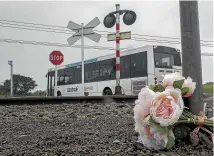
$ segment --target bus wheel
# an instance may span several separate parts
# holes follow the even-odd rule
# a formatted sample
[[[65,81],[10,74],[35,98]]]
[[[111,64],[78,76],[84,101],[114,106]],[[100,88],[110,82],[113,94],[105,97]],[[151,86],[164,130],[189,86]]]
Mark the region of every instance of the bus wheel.
[[[107,88],[103,91],[103,95],[112,95],[112,93],[111,89]]]
[[[57,96],[61,96],[61,92],[59,91],[57,91]]]

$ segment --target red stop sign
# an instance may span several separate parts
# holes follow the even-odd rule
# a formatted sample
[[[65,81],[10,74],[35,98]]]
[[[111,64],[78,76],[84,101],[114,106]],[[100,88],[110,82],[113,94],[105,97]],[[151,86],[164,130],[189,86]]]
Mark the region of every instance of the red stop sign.
[[[62,53],[59,51],[54,51],[50,53],[49,58],[50,62],[54,65],[59,65],[64,61],[64,57]]]

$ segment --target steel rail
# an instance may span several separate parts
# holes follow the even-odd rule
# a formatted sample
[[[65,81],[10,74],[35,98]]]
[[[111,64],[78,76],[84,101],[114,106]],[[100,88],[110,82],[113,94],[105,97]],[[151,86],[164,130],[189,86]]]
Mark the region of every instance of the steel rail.
[[[111,95],[107,96],[87,96],[71,97],[67,96],[51,97],[53,96],[47,97],[37,97],[33,96],[25,97],[10,97],[0,98],[0,105],[32,105],[49,104],[55,104],[70,103],[74,104],[75,103],[89,103],[87,102],[94,103],[107,103],[111,101],[112,102],[134,102],[137,98],[137,96],[133,96],[115,95]]]

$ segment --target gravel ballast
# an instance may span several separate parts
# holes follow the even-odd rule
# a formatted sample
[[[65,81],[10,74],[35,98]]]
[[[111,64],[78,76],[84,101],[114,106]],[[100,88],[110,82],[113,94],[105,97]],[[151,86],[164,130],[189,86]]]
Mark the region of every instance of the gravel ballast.
[[[209,156],[213,155],[212,150],[206,148],[203,143],[193,148],[190,144],[182,142],[176,144],[173,148],[169,150],[155,151],[147,149],[137,142],[138,134],[134,131],[133,108],[135,103],[114,103],[110,101],[105,103],[92,103],[65,104],[51,105],[26,105],[0,106],[0,156],[68,156],[73,155],[77,156],[82,155],[98,155],[102,156],[119,155],[125,156],[138,155],[169,155],[174,156],[178,155],[203,156]],[[209,98],[205,101],[207,104],[207,110],[213,110],[213,98]],[[213,114],[213,112],[209,112],[209,114]]]

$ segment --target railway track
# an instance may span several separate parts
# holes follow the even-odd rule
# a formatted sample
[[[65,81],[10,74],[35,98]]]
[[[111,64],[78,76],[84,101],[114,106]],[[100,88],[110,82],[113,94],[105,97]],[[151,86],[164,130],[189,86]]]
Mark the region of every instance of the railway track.
[[[30,105],[37,104],[53,104],[72,103],[88,103],[86,102],[94,103],[98,103],[115,102],[119,103],[124,102],[134,102],[137,98],[137,96],[118,95],[111,95],[107,96],[80,96],[74,97],[64,96],[56,97],[52,96],[48,97],[37,97],[33,96],[23,97],[10,97],[0,98],[0,105],[19,105],[26,104]],[[204,98],[205,99],[209,98],[213,98],[213,95],[211,94],[203,94]]]
[[[93,103],[97,103],[116,102],[134,102],[137,98],[137,96],[132,96],[116,95],[112,95],[110,96],[88,96],[82,97],[84,96],[74,97],[62,97],[64,96],[58,97],[14,97],[0,98],[0,105],[16,105],[29,104],[27,105],[36,104],[53,104],[72,103],[84,103],[88,102]]]

